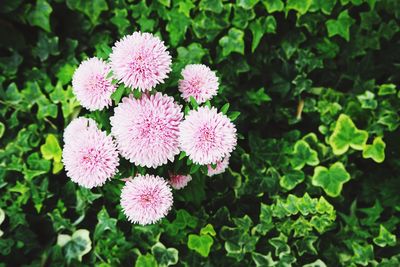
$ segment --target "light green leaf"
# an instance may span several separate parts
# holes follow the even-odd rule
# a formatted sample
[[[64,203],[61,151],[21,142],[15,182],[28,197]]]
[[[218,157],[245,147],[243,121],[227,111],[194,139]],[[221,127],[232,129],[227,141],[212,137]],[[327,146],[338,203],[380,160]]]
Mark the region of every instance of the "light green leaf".
[[[277,262],[273,260],[271,253],[270,251],[267,255],[264,255],[256,252],[252,252],[252,258],[257,267],[274,266],[278,263]]]
[[[4,210],[0,208],[0,225],[2,224],[5,219],[5,214]],[[0,230],[0,237],[2,237],[3,233],[4,232]]]
[[[397,90],[396,89],[396,85],[394,84],[383,84],[379,86],[378,95],[381,96],[387,95],[396,94]]]
[[[294,152],[290,162],[292,166],[295,170],[301,170],[306,164],[310,166],[315,166],[319,164],[318,154],[317,151],[313,150],[308,143],[303,140],[298,140],[300,141],[297,141],[294,147]]]
[[[374,258],[373,246],[369,244],[367,245],[361,245],[357,243],[353,242],[355,243],[352,243],[352,247],[354,254],[352,258],[353,261],[358,264],[365,266],[367,266],[369,262],[373,260]]]
[[[291,170],[283,175],[280,181],[280,185],[287,190],[291,190],[297,186],[299,184],[304,181],[305,176],[303,172],[299,170]]]
[[[290,10],[294,10],[298,12],[299,14],[303,15],[307,12],[311,5],[313,0],[287,0],[286,6],[286,10],[288,11]]]
[[[200,235],[190,234],[188,238],[188,242],[187,244],[189,249],[193,250],[199,253],[201,256],[206,257],[209,255],[211,247],[212,246],[214,241],[212,237],[208,235]]]
[[[238,0],[237,3],[237,5],[245,9],[251,9],[260,1],[258,0]]]
[[[216,233],[212,225],[210,224],[208,224],[200,230],[200,235],[208,235],[206,234],[213,236],[217,235],[216,234]]]
[[[340,195],[342,188],[344,183],[350,180],[350,174],[346,170],[344,166],[341,162],[336,162],[328,169],[324,167],[320,166],[316,167],[314,171],[314,174],[312,178],[312,185],[322,187],[326,194],[332,197],[336,197]]]
[[[136,267],[158,267],[157,262],[153,255],[152,255],[148,253],[145,255],[140,255],[136,261],[135,266]]]
[[[384,161],[385,157],[385,151],[386,145],[382,138],[383,137],[376,137],[373,142],[372,145],[365,145],[362,155],[363,155],[363,158],[370,158],[374,160],[375,162],[380,163]]]
[[[244,54],[244,32],[241,30],[235,28],[231,28],[226,36],[222,37],[219,41],[219,45],[221,46],[222,50],[222,57],[226,57],[231,54],[231,53],[236,52],[240,54]]]
[[[37,0],[35,6],[32,10],[31,9],[27,15],[27,19],[30,24],[34,26],[37,26],[48,32],[51,32],[50,23],[50,15],[52,12],[52,8],[48,3],[46,0]]]
[[[373,238],[373,242],[377,245],[381,247],[391,246],[395,246],[396,244],[396,235],[392,234],[381,224],[380,227],[379,234],[377,237]]]
[[[353,122],[350,117],[344,114],[341,114],[336,124],[333,134],[330,136],[329,141],[335,155],[341,155],[348,151],[349,147],[350,147],[356,150],[363,150],[364,147],[368,138],[368,132],[361,130],[357,129],[357,128]]]
[[[201,0],[199,4],[199,6],[200,10],[209,11],[217,13],[221,13],[223,9],[223,5],[222,0]]]
[[[351,40],[350,39],[350,27],[355,23],[354,19],[350,17],[347,10],[345,10],[340,13],[337,19],[338,20],[329,19],[331,20],[326,21],[326,25],[329,37],[334,37],[332,36],[338,35],[342,37],[347,41]]]
[[[367,90],[362,95],[358,95],[357,98],[361,104],[361,107],[364,109],[372,109],[370,110],[376,109],[378,104],[376,100],[373,98],[375,98],[375,94]]]
[[[1,121],[0,123],[0,137],[1,139],[4,134],[5,130],[5,126]]]
[[[273,13],[279,11],[283,11],[284,7],[284,4],[282,0],[262,0],[262,4],[263,3],[265,7],[268,12],[269,13]]]
[[[325,267],[327,266],[322,260],[318,259],[317,260],[311,263],[309,263],[302,266],[304,267]]]
[[[40,150],[44,159],[49,160],[53,160],[53,175],[62,169],[61,156],[62,158],[62,151],[57,139],[55,135],[51,134],[49,134],[46,138],[45,144],[43,144],[40,148]]]

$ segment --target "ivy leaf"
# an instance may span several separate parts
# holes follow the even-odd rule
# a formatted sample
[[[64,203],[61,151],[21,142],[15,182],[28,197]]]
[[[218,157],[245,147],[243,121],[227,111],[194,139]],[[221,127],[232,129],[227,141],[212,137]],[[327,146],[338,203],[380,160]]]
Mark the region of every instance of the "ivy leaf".
[[[151,248],[152,254],[157,261],[159,267],[163,267],[167,266],[174,265],[179,262],[178,261],[179,257],[178,254],[178,250],[174,248],[169,248],[167,249],[162,243],[158,242]]]
[[[322,166],[315,167],[313,178],[312,176],[312,185],[322,187],[326,194],[332,197],[336,197],[340,195],[342,188],[344,183],[350,180],[350,174],[346,170],[344,166],[341,162],[336,162],[328,169]]]
[[[327,266],[322,260],[318,259],[317,260],[311,263],[309,263],[302,266],[304,267],[327,267]]]
[[[217,13],[221,13],[223,9],[223,5],[222,0],[201,0],[199,6],[200,10],[209,11]]]
[[[280,183],[281,187],[286,189],[287,190],[291,190],[297,186],[299,184],[304,181],[305,176],[303,172],[299,170],[292,170],[283,175],[280,181]]]
[[[102,236],[106,230],[107,231],[116,232],[117,219],[113,218],[110,217],[104,206],[97,215],[97,218],[98,222],[96,225],[94,233],[94,239],[95,241],[102,238]]]
[[[348,151],[349,147],[350,147],[356,150],[363,150],[364,147],[368,138],[368,132],[366,131],[357,129],[357,128],[353,122],[350,117],[344,114],[341,114],[336,124],[333,134],[330,136],[329,141],[335,155],[341,155]]]
[[[117,27],[120,34],[125,34],[127,29],[131,24],[129,20],[127,19],[128,13],[129,12],[125,9],[115,9],[114,12],[114,16],[109,20]]]
[[[381,96],[387,95],[396,94],[396,85],[394,84],[383,84],[379,86],[378,95]]]
[[[258,0],[238,0],[237,3],[237,5],[245,9],[251,9],[260,1]]]
[[[262,0],[262,2],[264,5],[268,13],[273,13],[279,11],[283,11],[284,7],[284,4],[282,0]]]
[[[56,165],[54,164],[61,163],[62,151],[57,139],[55,135],[51,134],[49,134],[46,138],[45,144],[43,144],[40,148],[40,150],[44,159],[49,160],[53,160],[53,174],[57,173],[60,169],[60,164]]]
[[[375,98],[375,94],[367,90],[364,94],[360,95],[357,96],[357,98],[361,104],[361,107],[364,109],[372,109],[370,110],[376,109],[378,104],[376,100],[373,98]]]
[[[313,0],[313,2],[310,8],[310,11],[321,10],[323,14],[330,15],[337,1],[338,0]]]
[[[373,238],[373,242],[377,245],[381,247],[391,246],[395,246],[396,244],[396,235],[392,234],[381,224],[380,227],[379,234],[377,237]]]
[[[373,142],[372,145],[365,145],[364,149],[362,154],[363,158],[370,158],[374,160],[375,162],[380,163],[384,161],[385,157],[385,149],[386,145],[382,138],[383,137],[376,137]]]
[[[303,140],[298,140],[300,141],[297,141],[294,147],[294,151],[293,156],[290,161],[290,162],[292,166],[295,170],[301,170],[306,164],[310,166],[317,166],[319,163],[318,155],[317,151],[313,150],[308,143]]]
[[[347,41],[351,40],[350,39],[350,27],[355,23],[354,19],[350,17],[347,10],[345,10],[340,13],[337,19],[338,20],[335,20],[331,19],[325,22],[327,29],[329,38],[330,37],[334,37],[332,36],[338,35],[342,37]]]
[[[82,0],[67,0],[66,2],[68,7],[73,10],[76,10],[81,12],[87,16],[90,20],[93,25],[97,25],[98,23],[98,19],[101,13],[104,11],[108,10],[108,6],[106,1],[104,0],[94,0],[90,1]]]
[[[193,250],[199,253],[201,256],[206,257],[209,255],[211,247],[212,246],[214,241],[213,238],[208,235],[200,235],[190,234],[188,238],[188,242],[187,244],[189,249]]]
[[[57,241],[57,245],[63,248],[64,254],[69,264],[73,259],[77,259],[78,261],[82,261],[82,257],[86,254],[91,250],[91,241],[89,235],[89,231],[85,229],[79,229],[72,234],[72,236],[62,234],[58,235]]]
[[[266,255],[261,254],[256,252],[252,252],[252,258],[257,267],[272,266],[274,266],[278,263],[272,259],[272,253],[270,252]]]
[[[251,90],[246,92],[247,97],[250,103],[259,106],[264,102],[269,102],[272,100],[269,95],[266,94],[264,88],[261,88],[256,91]]]
[[[304,15],[309,9],[313,1],[314,0],[287,0],[286,6],[286,10],[288,11],[290,10],[294,10],[298,12],[299,14]]]
[[[32,55],[39,58],[42,62],[46,60],[49,56],[50,55],[58,55],[59,53],[58,46],[59,40],[58,36],[52,37],[47,36],[44,32],[40,31],[39,34],[38,41],[36,47],[34,47],[32,51]]]
[[[365,266],[367,266],[369,262],[373,260],[374,258],[373,246],[369,244],[370,245],[361,245],[357,243],[353,242],[355,243],[352,243],[352,247],[354,254],[352,258],[353,261],[358,264]]]
[[[200,230],[200,235],[207,235],[207,234],[212,236],[216,236],[216,233],[212,225],[210,224],[208,224]]]
[[[48,3],[46,0],[37,0],[36,3],[35,7],[27,14],[27,19],[30,24],[34,26],[37,26],[48,32],[51,32],[50,23],[50,15],[52,12],[52,8]]]
[[[222,37],[219,41],[219,44],[222,48],[222,55],[223,57],[227,57],[229,55],[234,52],[244,55],[244,32],[241,30],[235,28],[231,28],[226,36]]]
[[[140,255],[136,261],[135,266],[136,267],[157,267],[157,262],[154,256],[148,253],[145,255]]]

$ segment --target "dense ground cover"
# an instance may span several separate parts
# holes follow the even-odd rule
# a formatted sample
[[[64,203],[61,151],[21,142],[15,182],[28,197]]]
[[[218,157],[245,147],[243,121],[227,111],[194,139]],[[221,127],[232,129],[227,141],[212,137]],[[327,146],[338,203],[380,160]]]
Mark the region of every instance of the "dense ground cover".
[[[33,1],[3,0],[0,7],[0,266],[49,266],[58,265],[89,266],[170,266],[400,266],[400,248],[397,239],[400,222],[400,156],[399,119],[400,98],[400,2],[396,0],[237,0],[168,1],[42,0]],[[103,187],[90,190],[77,186],[68,179],[61,163],[62,131],[72,118],[87,114],[72,94],[71,79],[78,63],[90,56],[107,57],[115,40],[138,30],[152,32],[165,41],[173,58],[173,72],[166,84],[156,89],[178,98],[177,84],[181,69],[187,64],[201,62],[216,70],[220,80],[219,95],[211,101],[219,109],[228,101],[231,119],[235,117],[239,135],[238,146],[232,156],[229,171],[211,178],[192,168],[194,178],[184,190],[174,192],[174,208],[164,220],[152,226],[131,225],[120,210],[119,199],[124,172]],[[109,130],[109,112],[101,111],[90,114],[104,130]],[[127,162],[122,162],[128,172],[132,170]]]

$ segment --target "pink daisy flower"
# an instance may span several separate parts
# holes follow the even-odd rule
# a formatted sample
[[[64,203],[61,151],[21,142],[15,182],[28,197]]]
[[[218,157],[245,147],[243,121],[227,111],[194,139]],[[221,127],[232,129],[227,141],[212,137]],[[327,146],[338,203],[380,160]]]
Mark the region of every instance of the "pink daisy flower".
[[[64,137],[65,142],[62,155],[67,175],[74,182],[86,188],[91,188],[102,185],[108,180],[116,174],[119,161],[117,149],[111,136],[107,136],[105,132],[100,131],[96,126],[91,123],[95,122],[86,118],[88,124],[84,125],[85,118],[79,118],[72,122],[66,129],[66,133]],[[73,128],[77,131],[72,132]]]
[[[207,174],[209,177],[223,173],[224,173],[227,168],[229,164],[229,160],[230,156],[228,156],[221,160],[222,161],[217,161],[215,168],[210,164],[207,165],[208,169],[208,173]]]
[[[191,65],[187,65],[182,71],[183,80],[179,80],[179,90],[182,94],[181,95],[184,100],[189,101],[191,96],[200,104],[205,102],[210,99],[217,94],[218,86],[219,86],[218,79],[215,73],[208,67],[202,64],[193,64]]]
[[[68,140],[74,140],[78,134],[76,133],[80,133],[85,132],[92,128],[97,129],[97,127],[96,122],[92,119],[90,118],[80,117],[72,120],[68,126],[64,129],[64,132],[63,137],[64,143],[66,143],[71,142]]]
[[[86,60],[81,63],[74,73],[72,81],[73,91],[78,100],[82,106],[91,111],[100,110],[111,105],[111,95],[117,89],[112,83],[112,79],[107,77],[111,69],[106,62],[101,59],[94,57]]]
[[[208,164],[222,160],[224,157],[229,156],[235,147],[237,142],[236,133],[236,129],[234,125],[227,116],[221,113],[218,113],[216,108],[210,108],[206,106],[204,107],[199,107],[198,110],[191,110],[184,121],[180,124],[180,135],[179,139],[181,148],[189,157],[193,162],[201,165]]]
[[[171,189],[167,182],[162,177],[151,175],[139,175],[136,177],[127,181],[122,189],[121,196],[121,205],[124,213],[130,222],[145,225],[155,223],[167,215],[173,204],[173,199]]]
[[[189,175],[174,174],[170,174],[170,177],[169,182],[172,187],[173,188],[177,190],[181,189],[187,186],[187,185],[192,179],[193,178]]]
[[[181,106],[175,103],[173,98],[157,92],[154,96],[143,95],[141,99],[136,99],[131,96],[123,98],[121,103],[114,109],[114,116],[110,118],[112,128],[111,132],[115,136],[121,155],[133,163],[137,165],[155,168],[168,162],[174,160],[174,156],[180,153],[178,135],[179,137],[179,125],[183,117],[181,110]]]
[[[167,75],[171,70],[171,57],[164,44],[163,41],[149,33],[134,32],[133,34],[124,37],[115,43],[110,56],[110,63],[114,74],[117,79],[128,87],[142,91],[150,90],[158,84],[163,82],[168,76]]]

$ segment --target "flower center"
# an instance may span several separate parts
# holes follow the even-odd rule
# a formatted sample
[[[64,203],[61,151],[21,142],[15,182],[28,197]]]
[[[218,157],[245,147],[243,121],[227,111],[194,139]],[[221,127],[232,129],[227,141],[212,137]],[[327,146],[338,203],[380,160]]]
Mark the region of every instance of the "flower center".
[[[145,192],[141,192],[143,193],[139,196],[139,203],[144,207],[148,207],[153,205],[157,202],[158,190],[157,188],[152,188],[154,189],[149,189]]]
[[[215,133],[215,129],[207,125],[206,125],[202,127],[201,127],[198,133],[198,137],[197,138],[198,142],[197,143],[204,149],[208,150],[213,148],[215,144],[216,135]]]
[[[110,86],[111,85],[109,80],[105,79],[102,75],[98,74],[96,74],[90,79],[88,87],[91,92],[97,94],[102,94],[107,91]]]
[[[97,166],[103,160],[99,151],[93,148],[89,148],[84,154],[81,160],[83,165],[88,169],[91,169]]]

